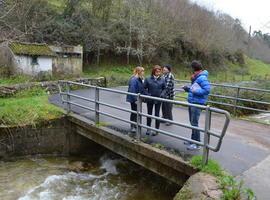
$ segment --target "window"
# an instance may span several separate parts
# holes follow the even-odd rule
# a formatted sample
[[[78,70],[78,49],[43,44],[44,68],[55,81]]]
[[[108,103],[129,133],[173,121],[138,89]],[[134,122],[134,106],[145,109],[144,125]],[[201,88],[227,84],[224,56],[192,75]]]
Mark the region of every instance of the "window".
[[[38,65],[38,59],[37,58],[39,57],[35,56],[32,56],[32,65]]]

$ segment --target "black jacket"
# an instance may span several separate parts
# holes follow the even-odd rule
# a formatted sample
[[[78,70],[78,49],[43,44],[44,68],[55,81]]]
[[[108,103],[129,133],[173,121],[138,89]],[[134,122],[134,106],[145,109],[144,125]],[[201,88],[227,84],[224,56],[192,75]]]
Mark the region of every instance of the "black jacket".
[[[156,79],[155,80],[154,76],[149,76],[151,77],[146,78],[144,82],[144,87],[149,95],[151,96],[164,98],[165,97],[166,89],[165,91],[166,86],[165,83],[165,79],[163,77],[159,77]],[[147,100],[147,102],[151,102],[151,100]],[[152,102],[155,103],[157,103],[157,101]]]

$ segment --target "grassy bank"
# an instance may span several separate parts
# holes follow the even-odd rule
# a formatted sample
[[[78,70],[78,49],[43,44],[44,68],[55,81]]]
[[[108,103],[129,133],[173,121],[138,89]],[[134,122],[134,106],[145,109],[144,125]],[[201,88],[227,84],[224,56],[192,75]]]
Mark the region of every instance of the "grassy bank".
[[[35,88],[21,92],[20,92],[11,98],[0,98],[0,126],[19,126],[32,124],[33,125],[41,121],[53,119],[61,117],[63,114],[63,110],[53,105],[48,102],[48,95],[42,89]]]
[[[255,200],[256,198],[254,193],[251,189],[243,187],[243,181],[236,181],[234,177],[225,172],[217,162],[213,160],[209,160],[208,164],[204,166],[202,164],[202,156],[193,156],[190,162],[193,166],[197,168],[202,172],[204,172],[210,174],[214,176],[218,179],[221,190],[222,189],[223,193],[222,200],[239,200],[244,199],[251,200]]]
[[[246,64],[242,66],[235,64],[227,62],[223,67],[219,66],[217,70],[209,70],[209,78],[211,82],[228,82],[232,83],[233,82],[266,80],[270,80],[270,64],[263,63],[263,62],[258,60],[252,59],[246,57]],[[128,66],[112,65],[104,64],[100,66],[87,66],[84,72],[83,77],[91,77],[104,76],[108,79],[109,86],[126,85],[129,79],[132,74],[133,66]],[[176,79],[189,80],[191,74],[191,70],[187,67],[182,65],[174,65],[173,68],[173,72],[175,75]],[[151,72],[151,66],[144,66],[146,70],[146,76],[149,76]]]

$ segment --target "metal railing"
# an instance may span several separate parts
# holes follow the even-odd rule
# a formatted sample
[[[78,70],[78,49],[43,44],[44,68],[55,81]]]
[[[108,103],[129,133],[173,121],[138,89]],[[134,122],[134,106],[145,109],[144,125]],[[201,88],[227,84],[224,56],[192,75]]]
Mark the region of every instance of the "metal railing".
[[[270,110],[266,109],[260,109],[250,106],[245,106],[240,104],[243,103],[254,103],[262,106],[268,108],[266,107],[270,108],[270,99],[269,97],[269,101],[265,101],[248,98],[247,96],[243,97],[241,97],[241,92],[244,91],[250,91],[255,92],[256,97],[265,95],[269,95],[270,97],[270,90],[257,88],[245,87],[230,85],[211,83],[212,88],[224,88],[231,89],[230,94],[235,96],[230,96],[218,94],[217,95],[213,89],[210,95],[209,93],[209,99],[208,103],[215,105],[221,105],[225,107],[232,107],[233,109],[233,114],[236,115],[237,110],[240,109],[265,113],[270,113]],[[175,82],[179,84],[179,83],[190,84],[190,81],[184,80],[175,80]],[[176,89],[176,92],[184,92],[184,90],[180,87]],[[177,97],[181,98],[185,98],[187,97],[177,96]],[[229,102],[223,102],[227,100],[229,100]]]
[[[207,164],[209,153],[209,149],[215,152],[219,151],[230,121],[230,114],[226,111],[208,106],[186,103],[188,102],[170,100],[138,94],[131,93],[119,90],[113,89],[94,86],[70,81],[59,81],[59,89],[61,97],[63,103],[67,103],[68,112],[72,112],[71,106],[76,106],[85,109],[94,113],[94,121],[97,127],[100,123],[100,115],[101,115],[116,119],[126,123],[135,125],[137,127],[136,132],[136,139],[141,141],[142,133],[143,128],[154,131],[167,136],[181,140],[193,143],[203,147],[203,164]],[[144,99],[156,100],[156,101],[172,103],[172,104],[177,105],[188,107],[192,106],[204,110],[205,114],[205,122],[204,127],[199,127],[193,126],[188,123],[182,123],[150,115],[143,112],[143,101]],[[180,135],[167,131],[150,127],[142,123],[143,116],[144,117],[171,123],[177,126],[200,131],[204,134],[204,138],[203,142],[196,141]],[[107,92],[124,95],[124,96],[129,95],[135,96],[137,99],[137,111],[125,108],[122,106],[114,105],[103,101],[105,100],[100,98],[100,92]],[[129,113],[133,113],[137,115],[137,123],[126,119],[121,116],[114,115],[103,110],[99,107],[102,106],[115,109]],[[219,133],[211,129],[212,113],[218,113],[224,116],[224,123]],[[94,90],[94,96],[90,98],[82,96],[72,93],[71,88],[73,86],[77,86],[86,88]],[[90,104],[86,106],[81,103],[76,102],[71,100],[71,98],[92,103],[94,104],[91,108]],[[210,145],[210,138],[213,137],[217,138],[216,146]]]

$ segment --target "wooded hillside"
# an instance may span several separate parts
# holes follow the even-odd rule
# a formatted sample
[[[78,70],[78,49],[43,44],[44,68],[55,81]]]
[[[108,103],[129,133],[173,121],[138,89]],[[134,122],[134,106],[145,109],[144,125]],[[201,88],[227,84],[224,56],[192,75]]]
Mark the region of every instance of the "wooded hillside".
[[[199,59],[209,66],[221,66],[226,61],[243,63],[243,53],[255,58],[270,62],[270,36],[257,31],[249,35],[243,28],[240,21],[222,13],[214,13],[186,0],[49,0],[0,0],[0,39],[5,40],[9,39],[22,41],[55,44],[83,45],[85,52],[85,62],[98,63],[103,59],[118,59],[127,64],[131,62],[142,63],[164,62],[179,63],[185,63],[193,59]]]

